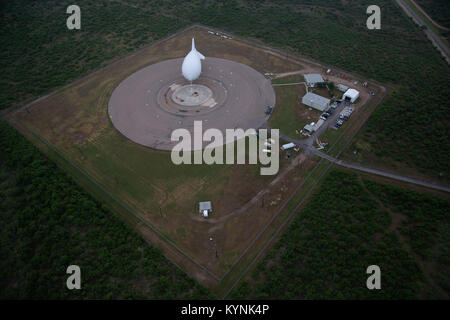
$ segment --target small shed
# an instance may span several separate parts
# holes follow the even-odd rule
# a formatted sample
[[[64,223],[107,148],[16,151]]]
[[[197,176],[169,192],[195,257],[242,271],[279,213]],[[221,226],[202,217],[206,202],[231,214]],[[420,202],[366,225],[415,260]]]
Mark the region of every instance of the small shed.
[[[199,211],[206,219],[212,211],[212,205],[211,201],[206,201],[202,202],[199,202]]]
[[[313,129],[315,124],[316,123],[312,122],[311,123],[304,126],[303,130],[308,131],[306,132],[312,133],[313,131]]]

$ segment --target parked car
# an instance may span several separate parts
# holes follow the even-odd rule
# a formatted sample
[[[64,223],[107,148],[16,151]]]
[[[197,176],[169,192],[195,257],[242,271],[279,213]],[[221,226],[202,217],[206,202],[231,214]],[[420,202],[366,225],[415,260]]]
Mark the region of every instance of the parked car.
[[[324,120],[328,120],[327,119],[329,116],[329,114],[325,113],[323,113],[320,117],[320,119]]]

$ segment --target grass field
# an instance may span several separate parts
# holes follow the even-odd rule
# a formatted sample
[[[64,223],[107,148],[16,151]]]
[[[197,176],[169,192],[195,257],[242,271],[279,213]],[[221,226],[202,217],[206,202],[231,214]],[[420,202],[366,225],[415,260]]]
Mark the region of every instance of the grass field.
[[[291,137],[304,137],[296,134],[296,130],[301,130],[306,124],[317,120],[322,112],[313,109],[311,110],[301,103],[301,98],[305,95],[306,91],[304,84],[299,85],[285,86],[276,86],[275,89],[277,104],[275,109],[268,123],[271,128],[279,128],[281,133]]]

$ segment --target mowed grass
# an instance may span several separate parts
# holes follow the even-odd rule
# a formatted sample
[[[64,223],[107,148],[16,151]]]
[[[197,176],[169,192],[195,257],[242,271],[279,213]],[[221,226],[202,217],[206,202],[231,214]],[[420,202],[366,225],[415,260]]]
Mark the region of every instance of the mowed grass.
[[[269,120],[269,126],[272,128],[278,128],[282,134],[292,137],[304,137],[297,134],[295,130],[300,130],[308,123],[317,121],[319,118],[321,113],[315,109],[309,110],[310,109],[300,102],[306,91],[305,86],[302,84],[297,85],[281,86],[275,86],[276,99],[277,103],[272,115]],[[289,83],[294,79],[290,79],[283,83]],[[294,80],[293,82],[298,82]]]
[[[346,124],[344,121],[344,125],[341,128],[337,130],[332,128],[331,126],[325,130],[325,132],[320,136],[320,140],[323,142],[327,140],[328,144],[325,148],[325,150],[327,150],[332,147],[342,132],[340,132]]]
[[[158,211],[160,206],[164,207],[176,200],[178,210],[186,210],[195,202],[197,193],[207,197],[213,197],[218,185],[223,185],[231,166],[209,165],[174,165],[171,159],[170,152],[158,151],[136,145],[118,133],[110,124],[95,142],[86,145],[73,153],[73,157],[79,158],[77,154],[84,158],[79,162],[99,179],[103,181],[114,189],[114,193],[132,202],[143,206],[150,211]],[[190,186],[184,194],[176,194],[182,185]]]
[[[272,84],[281,84],[296,83],[305,82],[303,74],[295,74],[297,75],[292,75],[284,77],[278,78],[276,78],[272,80]]]

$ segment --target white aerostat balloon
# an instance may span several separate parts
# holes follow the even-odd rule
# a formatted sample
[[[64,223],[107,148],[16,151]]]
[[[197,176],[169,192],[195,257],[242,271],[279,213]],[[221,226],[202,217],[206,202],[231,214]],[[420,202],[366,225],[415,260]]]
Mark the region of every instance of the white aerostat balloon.
[[[187,54],[183,61],[182,66],[182,73],[185,78],[189,81],[193,81],[197,79],[200,75],[201,71],[201,60],[205,59],[205,58],[201,53],[196,50],[194,38],[192,38],[192,47],[191,51]]]

